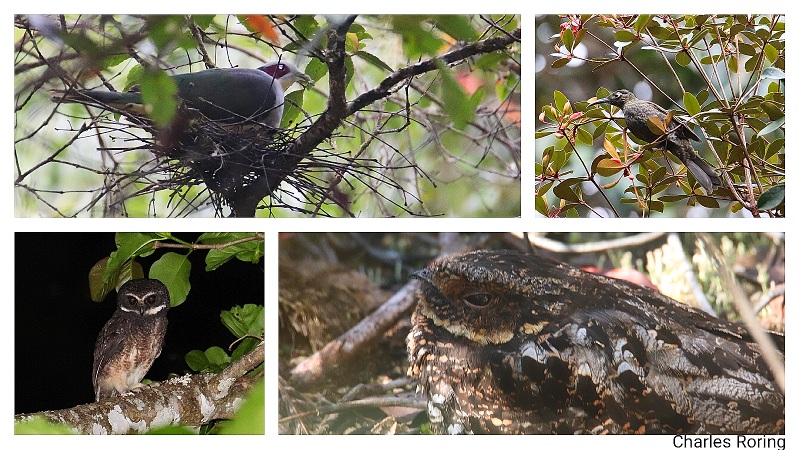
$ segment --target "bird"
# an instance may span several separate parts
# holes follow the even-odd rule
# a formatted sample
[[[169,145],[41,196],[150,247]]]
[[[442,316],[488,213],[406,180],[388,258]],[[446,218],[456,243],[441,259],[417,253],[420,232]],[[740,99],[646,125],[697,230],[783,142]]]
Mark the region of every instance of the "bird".
[[[751,334],[743,326],[720,319],[680,303],[648,288],[594,274],[536,255],[506,250],[480,250],[440,258],[412,276],[419,281],[407,346],[410,365],[408,371],[426,397],[431,429],[439,434],[775,434],[785,431],[785,399]],[[771,334],[782,360],[785,344],[783,334]]]
[[[288,61],[271,61],[256,69],[240,68],[216,68],[181,74],[171,76],[178,88],[177,95],[188,106],[196,109],[208,119],[230,125],[261,123],[273,129],[279,128],[284,107],[285,90],[296,82],[310,83],[311,78],[305,74],[294,64]],[[54,91],[63,95],[53,97],[53,101],[58,102],[91,104],[95,106],[109,106],[122,111],[130,111],[142,116],[142,97],[139,91],[120,92],[96,90],[82,90]]]
[[[638,138],[648,143],[652,143],[660,139],[662,143],[658,147],[664,147],[671,153],[675,155],[706,191],[710,193],[717,187],[722,185],[721,181],[714,168],[699,156],[692,147],[690,140],[700,141],[699,137],[683,122],[675,118],[667,126],[668,135],[664,138],[659,134],[652,131],[648,125],[648,119],[655,116],[663,123],[667,115],[666,111],[657,104],[644,100],[639,99],[632,93],[624,89],[613,92],[605,98],[598,99],[588,104],[587,108],[596,105],[606,103],[618,107],[622,110],[628,129]]]
[[[141,381],[161,352],[168,324],[167,313],[170,308],[170,297],[167,287],[160,281],[153,279],[134,279],[126,282],[118,289],[116,310],[100,331],[95,345],[92,378],[96,401],[118,396],[127,392],[141,387]]]

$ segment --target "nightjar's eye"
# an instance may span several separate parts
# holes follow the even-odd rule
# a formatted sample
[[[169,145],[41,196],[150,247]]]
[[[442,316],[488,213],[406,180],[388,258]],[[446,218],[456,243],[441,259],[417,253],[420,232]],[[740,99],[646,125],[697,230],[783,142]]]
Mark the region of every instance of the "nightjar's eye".
[[[463,301],[469,306],[473,308],[484,308],[488,306],[492,303],[492,296],[487,294],[479,292],[463,296]]]

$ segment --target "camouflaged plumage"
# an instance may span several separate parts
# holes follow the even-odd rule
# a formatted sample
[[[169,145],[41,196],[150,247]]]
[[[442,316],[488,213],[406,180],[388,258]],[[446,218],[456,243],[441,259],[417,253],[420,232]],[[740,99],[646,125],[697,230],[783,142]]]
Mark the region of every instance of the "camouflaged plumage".
[[[784,397],[746,328],[720,320],[641,286],[580,271],[576,268],[531,255],[500,251],[480,251],[438,260],[416,275],[421,281],[408,344],[410,363],[409,374],[419,380],[419,389],[427,395],[430,421],[436,433],[502,433],[506,434],[577,433],[712,433],[763,434],[784,432]],[[783,336],[772,335],[780,351],[784,351]]]

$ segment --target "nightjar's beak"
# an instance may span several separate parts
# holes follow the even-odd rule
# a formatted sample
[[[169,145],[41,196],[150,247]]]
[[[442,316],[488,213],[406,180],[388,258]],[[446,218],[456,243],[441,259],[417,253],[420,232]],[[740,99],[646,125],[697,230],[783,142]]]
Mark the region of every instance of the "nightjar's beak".
[[[430,284],[432,284],[432,280],[433,274],[431,270],[425,267],[424,269],[417,271],[410,275],[410,278],[420,280]]]
[[[588,104],[587,107],[588,108],[595,105],[600,104],[606,103],[610,103],[610,101],[609,97],[604,97],[606,98],[602,98]]]

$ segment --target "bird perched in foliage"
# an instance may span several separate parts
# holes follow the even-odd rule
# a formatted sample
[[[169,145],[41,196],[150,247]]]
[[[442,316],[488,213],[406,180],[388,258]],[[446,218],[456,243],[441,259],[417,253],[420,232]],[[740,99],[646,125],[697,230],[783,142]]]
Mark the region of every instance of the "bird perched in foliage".
[[[167,315],[170,308],[170,297],[167,287],[160,281],[153,279],[134,279],[128,281],[119,288],[117,299],[117,308],[98,336],[95,347],[92,379],[97,401],[123,394],[141,386],[141,381],[161,352],[168,324]]]
[[[272,128],[279,128],[284,107],[285,90],[297,81],[308,82],[312,80],[289,61],[272,61],[256,69],[236,68],[211,69],[171,76],[178,88],[177,95],[187,106],[196,109],[208,119],[226,124],[245,124],[260,123]],[[58,102],[83,103],[101,107],[110,106],[122,111],[132,111],[142,115],[142,94],[136,91],[120,92],[93,90],[72,90],[52,99]]]
[[[721,181],[714,169],[695,152],[689,140],[700,141],[699,137],[680,120],[673,118],[666,125],[667,136],[654,132],[648,124],[649,118],[654,117],[664,123],[668,113],[661,107],[651,102],[639,99],[632,93],[624,89],[615,91],[607,97],[589,103],[588,107],[599,104],[608,103],[621,109],[623,113],[628,129],[638,138],[650,144],[659,140],[659,147],[663,147],[678,158],[687,168],[687,169],[709,194],[718,186],[721,186]]]
[[[478,251],[439,259],[414,275],[419,280],[418,301],[407,342],[410,362],[409,375],[418,380],[418,389],[426,394],[432,430],[439,433],[547,434],[551,433],[676,434],[703,433],[769,434],[785,432],[785,399],[751,334],[743,327],[681,304],[655,291],[630,283],[584,272],[576,268],[533,255],[507,251]],[[785,348],[783,335],[773,334],[781,359]]]

